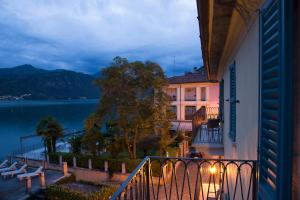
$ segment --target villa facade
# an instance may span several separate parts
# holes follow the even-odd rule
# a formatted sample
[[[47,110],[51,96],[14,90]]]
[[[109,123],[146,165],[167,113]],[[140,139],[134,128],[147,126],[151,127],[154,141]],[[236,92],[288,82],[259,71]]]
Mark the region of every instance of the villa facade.
[[[212,81],[208,80],[206,71],[202,67],[199,71],[193,72],[188,72],[180,76],[176,76],[168,78],[169,85],[167,89],[167,93],[171,98],[171,109],[175,115],[174,119],[172,122],[172,130],[179,130],[188,132],[192,131],[192,122],[194,114],[203,106],[206,108],[208,118],[216,118],[218,114],[219,100],[219,83],[216,81]]]
[[[299,186],[299,168],[300,164],[299,153],[299,125],[299,47],[299,1],[276,0],[236,1],[215,1],[197,0],[200,35],[204,62],[209,78],[220,82],[220,103],[223,121],[224,139],[224,159],[249,159],[256,160],[260,163],[259,170],[259,199],[300,199]]]

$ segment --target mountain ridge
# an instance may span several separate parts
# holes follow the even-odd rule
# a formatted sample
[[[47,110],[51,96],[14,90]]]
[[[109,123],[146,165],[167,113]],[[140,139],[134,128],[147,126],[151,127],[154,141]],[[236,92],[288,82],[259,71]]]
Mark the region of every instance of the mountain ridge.
[[[79,72],[71,71],[72,70],[59,69],[51,70],[41,69],[28,64],[27,64],[9,68],[0,68],[0,99],[10,99],[8,98],[17,99],[19,97],[23,99],[79,99],[86,98],[90,99],[95,98],[99,98],[99,90],[93,83],[96,77],[95,76]]]

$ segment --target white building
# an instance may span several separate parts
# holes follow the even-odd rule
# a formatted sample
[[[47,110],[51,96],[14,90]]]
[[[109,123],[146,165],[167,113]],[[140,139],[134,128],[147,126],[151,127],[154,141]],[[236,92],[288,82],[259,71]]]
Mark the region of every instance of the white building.
[[[289,0],[257,0],[253,1],[239,0],[217,1],[197,0],[198,14],[201,42],[204,64],[210,79],[220,80],[220,109],[222,113],[224,136],[224,159],[231,159],[259,160],[259,193],[259,199],[300,199],[299,185],[300,179],[300,147],[299,142],[300,134],[299,121],[300,117],[299,62],[300,5],[299,1]]]
[[[176,115],[175,119],[172,123],[172,130],[192,131],[192,123],[193,115],[203,106],[205,106],[207,111],[207,115],[211,117],[216,117],[218,113],[219,95],[219,85],[217,81],[208,81],[206,72],[204,68],[203,68],[196,72],[190,72],[183,74],[185,75],[170,77],[168,80],[169,85],[167,89],[167,92],[170,96],[172,100],[172,109]]]

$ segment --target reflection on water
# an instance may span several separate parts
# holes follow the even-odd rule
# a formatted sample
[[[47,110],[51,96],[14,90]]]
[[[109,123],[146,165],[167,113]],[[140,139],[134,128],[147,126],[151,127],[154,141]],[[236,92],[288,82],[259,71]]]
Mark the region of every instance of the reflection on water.
[[[81,130],[83,126],[83,121],[90,113],[95,111],[97,104],[98,100],[58,100],[56,101],[0,101],[0,158],[10,153],[15,149],[19,148],[20,144],[20,136],[30,135],[35,134],[35,128],[40,119],[47,116],[54,116],[63,126],[63,127],[70,131],[77,130]],[[24,141],[25,145],[31,145],[39,142],[39,139],[35,138]]]

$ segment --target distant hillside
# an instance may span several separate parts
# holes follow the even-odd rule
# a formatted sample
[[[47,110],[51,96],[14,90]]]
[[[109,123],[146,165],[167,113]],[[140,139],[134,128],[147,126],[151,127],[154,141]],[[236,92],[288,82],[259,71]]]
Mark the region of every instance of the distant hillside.
[[[5,100],[4,96],[20,97],[20,96],[26,99],[68,99],[91,98],[99,98],[99,93],[98,88],[93,85],[93,83],[95,76],[90,75],[67,70],[49,70],[39,69],[34,67],[30,65],[23,65],[12,68],[0,68],[0,97]]]

